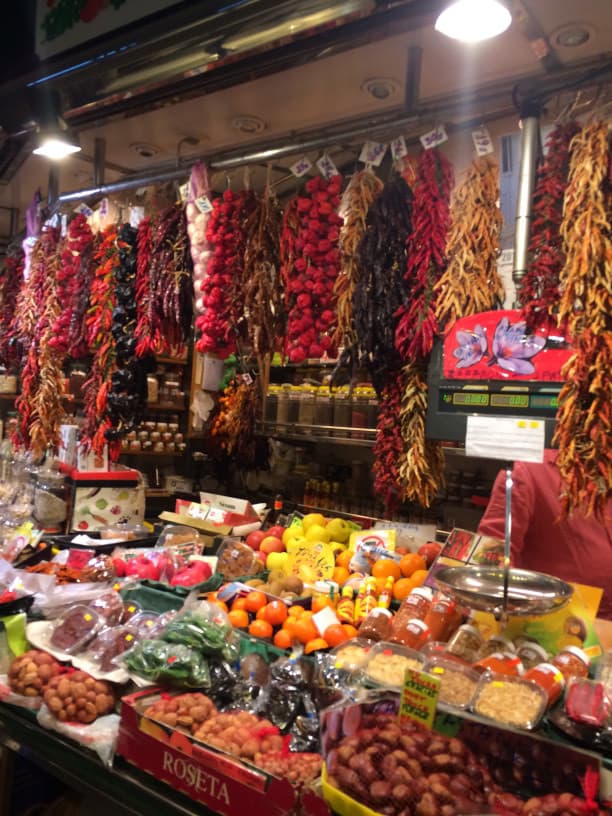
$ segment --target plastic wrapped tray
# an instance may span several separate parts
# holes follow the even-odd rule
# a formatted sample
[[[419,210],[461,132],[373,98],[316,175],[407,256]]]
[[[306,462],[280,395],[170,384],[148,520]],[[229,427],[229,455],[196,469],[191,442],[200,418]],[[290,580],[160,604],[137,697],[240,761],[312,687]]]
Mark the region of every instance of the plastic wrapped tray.
[[[69,654],[75,654],[82,650],[102,627],[103,619],[94,609],[82,604],[77,604],[66,610],[55,622],[50,638],[50,645],[54,648]]]
[[[438,657],[431,657],[426,664],[424,670],[438,678],[441,682],[439,697],[439,702],[446,706],[462,710],[468,709],[480,680],[480,676],[477,672],[455,660]]]
[[[367,684],[377,686],[399,690],[403,685],[406,669],[423,670],[425,660],[422,654],[400,644],[381,641],[371,648],[367,662],[362,670],[362,678]]]
[[[366,664],[369,658],[369,654],[374,645],[373,642],[364,638],[353,638],[335,647],[330,654],[332,656],[335,668],[350,672],[353,672],[363,668]]]
[[[548,699],[546,692],[534,682],[517,677],[511,676],[486,673],[480,679],[471,704],[471,708],[475,714],[505,725],[531,730],[537,727],[547,707]]]
[[[257,557],[252,549],[246,544],[237,540],[227,540],[221,546],[218,551],[217,572],[222,575],[225,580],[234,580],[241,577],[263,571],[263,564]]]

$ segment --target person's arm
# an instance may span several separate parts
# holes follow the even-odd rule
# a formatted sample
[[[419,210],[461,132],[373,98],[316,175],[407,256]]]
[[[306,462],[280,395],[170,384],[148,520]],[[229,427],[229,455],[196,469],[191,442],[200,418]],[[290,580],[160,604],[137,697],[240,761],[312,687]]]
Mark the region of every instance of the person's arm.
[[[513,470],[513,481],[511,511],[511,538],[512,558],[513,564],[520,565],[522,551],[524,546],[526,534],[532,520],[534,498],[525,469],[525,465],[517,463]],[[494,483],[489,502],[477,531],[482,535],[490,536],[503,540],[505,536],[506,473],[504,469],[498,473]]]

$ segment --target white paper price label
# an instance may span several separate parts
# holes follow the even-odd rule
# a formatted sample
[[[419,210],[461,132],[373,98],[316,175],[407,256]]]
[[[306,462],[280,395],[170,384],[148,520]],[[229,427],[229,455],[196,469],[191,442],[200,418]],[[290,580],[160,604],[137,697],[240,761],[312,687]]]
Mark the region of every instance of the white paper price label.
[[[334,175],[338,175],[338,171],[334,163],[327,153],[325,153],[316,162],[317,166],[323,177],[327,180],[331,179]]]
[[[140,223],[145,217],[145,211],[144,207],[140,206],[132,206],[129,210],[129,218],[130,226],[137,229]]]
[[[300,178],[312,169],[313,166],[307,157],[302,157],[302,158],[290,166],[290,170],[295,177]]]
[[[104,218],[108,215],[109,209],[109,201],[107,197],[104,197],[100,203],[99,210],[99,215]]]
[[[477,457],[511,461],[544,462],[545,424],[543,420],[471,415],[467,419],[467,428],[465,444],[466,455]]]
[[[407,155],[408,151],[404,137],[400,135],[393,140],[392,140],[390,144],[391,154],[394,161],[398,161]]]
[[[494,152],[494,146],[487,128],[482,127],[472,132],[472,137],[477,155],[480,156],[485,156]]]
[[[189,184],[190,183],[186,182],[180,186],[179,189],[180,198],[183,203],[187,202],[189,193]]]
[[[422,145],[424,149],[431,149],[443,143],[448,140],[448,137],[444,125],[440,125],[421,136],[420,139]]]
[[[361,162],[378,167],[381,163],[388,147],[385,143],[381,143],[367,140],[363,146],[359,158]]]
[[[80,203],[74,210],[75,213],[84,215],[87,218],[91,217],[93,210],[89,206],[84,203]]]
[[[211,202],[207,196],[201,196],[195,200],[195,204],[199,211],[205,214],[211,213],[213,206]]]

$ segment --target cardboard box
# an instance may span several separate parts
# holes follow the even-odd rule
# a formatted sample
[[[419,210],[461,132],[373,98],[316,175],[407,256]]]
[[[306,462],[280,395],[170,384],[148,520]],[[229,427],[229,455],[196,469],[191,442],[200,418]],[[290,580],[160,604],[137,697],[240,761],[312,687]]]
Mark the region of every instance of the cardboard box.
[[[120,730],[116,752],[128,761],[223,816],[283,816],[293,811],[297,802],[297,792],[288,781],[273,777],[195,740],[187,733],[173,729],[144,716],[142,711],[160,697],[159,691],[146,690],[124,697],[122,701]]]
[[[175,503],[175,512],[165,511],[160,514],[159,518],[168,522],[190,526],[210,535],[228,535],[235,528],[251,525],[259,526],[260,520],[256,511],[248,501],[216,494],[200,493],[200,503],[177,499]]]

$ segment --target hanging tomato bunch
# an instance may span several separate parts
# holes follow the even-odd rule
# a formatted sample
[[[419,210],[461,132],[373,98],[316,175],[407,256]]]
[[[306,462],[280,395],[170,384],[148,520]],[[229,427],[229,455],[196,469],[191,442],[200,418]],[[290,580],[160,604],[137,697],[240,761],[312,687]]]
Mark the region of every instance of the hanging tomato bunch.
[[[336,320],[334,285],[340,269],[340,254],[338,243],[342,219],[336,211],[340,203],[341,176],[335,175],[328,181],[320,177],[315,177],[307,182],[304,193],[298,197],[291,209],[292,221],[285,219],[284,230],[290,230],[294,235],[284,237],[285,248],[289,251],[291,257],[285,258],[284,271],[288,310],[286,334],[286,348],[289,359],[297,364],[309,357],[319,358],[326,352],[331,356],[335,355],[332,338],[335,330]]]

